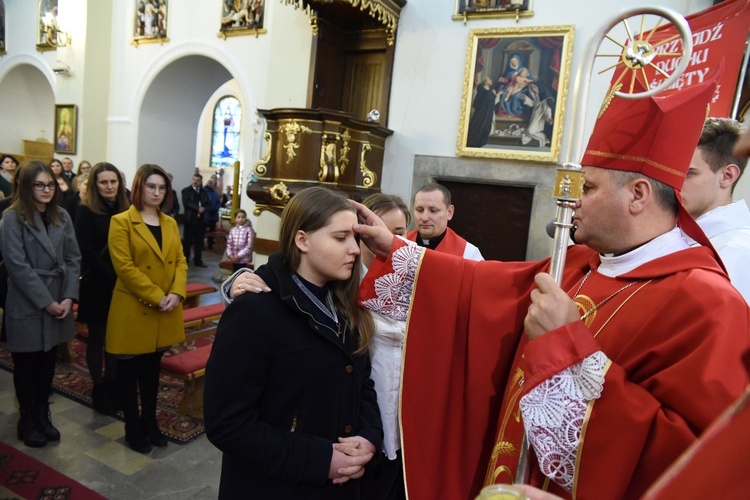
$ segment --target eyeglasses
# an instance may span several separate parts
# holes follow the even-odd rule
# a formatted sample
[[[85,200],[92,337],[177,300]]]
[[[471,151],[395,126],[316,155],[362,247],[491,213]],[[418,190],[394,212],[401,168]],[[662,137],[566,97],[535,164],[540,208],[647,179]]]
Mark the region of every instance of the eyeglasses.
[[[56,182],[52,182],[47,184],[40,182],[34,182],[33,184],[33,188],[37,191],[45,191],[43,190],[53,191],[57,187],[57,183]]]
[[[166,185],[145,184],[145,187],[147,191],[153,193],[164,192],[168,191]]]

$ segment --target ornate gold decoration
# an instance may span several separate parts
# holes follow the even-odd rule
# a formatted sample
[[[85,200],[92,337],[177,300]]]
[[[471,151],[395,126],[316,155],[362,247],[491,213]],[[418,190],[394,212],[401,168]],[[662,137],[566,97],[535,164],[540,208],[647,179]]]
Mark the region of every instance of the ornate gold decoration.
[[[616,92],[620,91],[623,85],[621,83],[612,86],[605,97],[600,108],[599,112],[597,116],[597,120],[602,117],[602,116],[610,104],[615,95]]]
[[[343,142],[342,146],[339,152],[339,162],[340,174],[343,175],[349,163],[349,160],[347,156],[350,150],[349,145],[348,145],[351,138],[348,128],[345,128],[341,138]]]
[[[330,166],[334,169],[334,178],[333,182],[337,182],[339,175],[339,170],[336,161],[336,143],[339,137],[338,134],[334,134],[335,140],[330,142],[328,139],[328,133],[323,133],[322,138],[320,160],[320,168],[318,174],[318,178],[321,182],[325,182],[327,180]]]
[[[266,145],[266,150],[264,156],[254,165],[253,170],[256,176],[260,177],[264,176],[267,172],[267,164],[270,159],[272,148],[272,144],[273,138],[271,132],[266,132],[262,135]]]
[[[313,36],[317,36],[319,32],[318,18],[317,14],[313,14],[315,15],[310,15],[310,22],[309,20],[311,27]]]
[[[319,3],[345,3],[349,4],[354,8],[358,8],[362,11],[366,11],[370,17],[377,20],[385,26],[387,38],[386,39],[388,46],[393,45],[398,23],[399,13],[381,0],[281,0],[284,5],[292,5],[296,9],[306,9],[311,18],[311,24],[313,27],[313,35],[317,34],[317,20],[313,23],[313,17],[317,17],[317,13],[310,6]]]
[[[561,168],[558,169],[553,194],[553,198],[556,198],[566,200],[578,200],[581,198],[584,181],[583,171],[579,170]]]
[[[311,129],[298,123],[296,119],[290,122],[285,124],[279,128],[278,132],[286,135],[286,142],[284,145],[287,155],[287,159],[286,163],[289,164],[296,156],[296,151],[299,147],[297,140],[297,135],[299,132],[308,133],[312,133]]]
[[[365,142],[362,147],[362,150],[360,156],[360,170],[363,175],[363,185],[366,187],[370,187],[374,186],[377,180],[377,176],[375,172],[372,171],[367,168],[366,163],[365,156],[367,152],[371,150],[370,142]]]
[[[288,202],[291,196],[289,191],[287,187],[283,182],[280,182],[268,189],[272,198],[277,201],[284,203]]]

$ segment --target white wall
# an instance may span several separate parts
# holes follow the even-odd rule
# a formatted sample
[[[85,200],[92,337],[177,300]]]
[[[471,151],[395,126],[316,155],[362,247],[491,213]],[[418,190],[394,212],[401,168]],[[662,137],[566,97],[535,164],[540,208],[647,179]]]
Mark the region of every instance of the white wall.
[[[473,20],[466,23],[450,20],[455,4],[455,0],[410,0],[402,12],[398,30],[388,128],[396,131],[387,143],[382,189],[409,200],[412,192],[412,178],[414,155],[455,156],[468,37],[470,29],[557,25],[575,25],[574,45],[571,75],[571,84],[585,45],[598,28],[617,13],[641,5],[657,5],[669,7],[685,15],[707,8],[712,2],[708,0],[661,0],[637,2],[630,0],[612,0],[593,2],[586,0],[570,0],[565,2],[539,1],[533,2],[534,17],[521,18],[518,23],[513,19]],[[592,81],[591,100],[588,109],[586,137],[590,133],[597,110],[609,82],[609,77],[595,77]],[[566,115],[566,128],[570,126],[571,103],[569,98]],[[529,168],[538,168],[539,164],[529,163]],[[568,138],[564,134],[563,147]]]

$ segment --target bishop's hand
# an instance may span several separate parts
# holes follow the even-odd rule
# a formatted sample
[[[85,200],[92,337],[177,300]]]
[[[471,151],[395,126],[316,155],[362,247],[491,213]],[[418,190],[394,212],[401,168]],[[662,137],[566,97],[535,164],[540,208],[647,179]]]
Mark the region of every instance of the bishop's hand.
[[[531,292],[532,303],[529,308],[524,323],[526,334],[532,340],[550,331],[570,323],[581,320],[578,309],[575,303],[555,282],[551,275],[544,273],[535,275],[535,282],[538,288]]]
[[[353,226],[353,230],[361,237],[361,241],[377,256],[382,257],[387,257],[390,253],[393,244],[394,236],[382,220],[365,206],[352,200],[349,200],[356,208],[359,223]]]

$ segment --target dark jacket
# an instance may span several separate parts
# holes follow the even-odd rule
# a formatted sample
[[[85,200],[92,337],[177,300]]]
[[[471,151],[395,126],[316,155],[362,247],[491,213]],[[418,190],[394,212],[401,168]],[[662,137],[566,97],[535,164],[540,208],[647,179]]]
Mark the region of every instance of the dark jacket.
[[[77,211],[75,222],[75,228],[78,244],[82,255],[80,292],[78,316],[78,320],[90,324],[106,324],[113,291],[117,277],[110,258],[107,242],[111,217],[114,215],[114,211],[102,214],[96,214],[88,206],[80,205]]]
[[[332,453],[332,444],[340,437],[359,435],[367,439],[380,451],[382,444],[382,427],[370,370],[369,354],[353,355],[358,339],[345,328],[345,344],[336,335],[330,320],[326,320],[292,280],[278,253],[256,272],[274,290],[269,293],[241,295],[227,308],[219,324],[213,348],[206,370],[204,414],[208,439],[224,453],[219,498],[288,499],[359,499],[359,480],[351,480],[340,486],[327,479]]]
[[[205,188],[209,201],[206,206],[205,217],[206,222],[211,223],[216,223],[219,219],[219,210],[221,207],[221,201],[219,196],[214,189],[210,187]]]
[[[207,191],[201,186],[198,193],[196,192],[192,185],[183,189],[181,193],[182,200],[182,204],[184,208],[184,217],[183,222],[186,224],[205,224],[205,212],[199,215],[198,211],[199,207],[207,207],[210,203]]]

